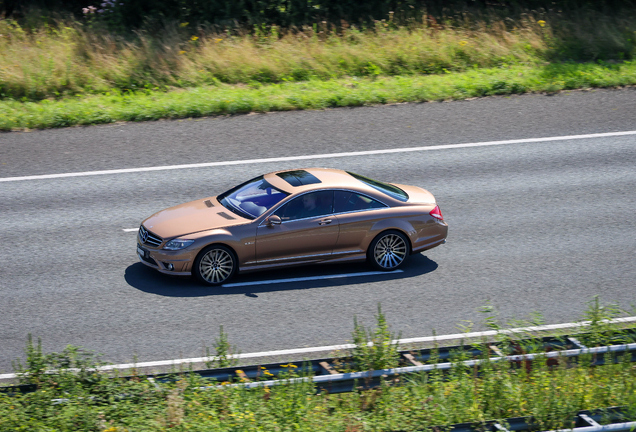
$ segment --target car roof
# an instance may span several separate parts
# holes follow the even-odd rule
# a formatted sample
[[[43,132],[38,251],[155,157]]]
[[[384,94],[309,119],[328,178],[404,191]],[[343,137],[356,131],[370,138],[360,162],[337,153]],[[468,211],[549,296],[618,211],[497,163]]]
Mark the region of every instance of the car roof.
[[[311,190],[330,188],[341,188],[369,192],[373,192],[374,190],[349,174],[345,171],[336,169],[322,168],[304,168],[300,169],[278,171],[264,175],[264,178],[273,186],[286,192],[294,194]],[[289,181],[277,174],[294,173],[300,171],[304,171],[320,181],[306,184],[293,183],[300,184],[294,187]]]

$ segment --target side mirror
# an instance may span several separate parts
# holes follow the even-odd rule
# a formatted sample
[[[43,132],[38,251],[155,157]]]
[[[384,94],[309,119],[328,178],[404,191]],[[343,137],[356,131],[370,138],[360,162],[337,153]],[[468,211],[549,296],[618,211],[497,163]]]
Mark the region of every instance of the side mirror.
[[[269,226],[280,225],[281,223],[282,222],[280,217],[276,215],[272,215],[267,218],[267,226]]]

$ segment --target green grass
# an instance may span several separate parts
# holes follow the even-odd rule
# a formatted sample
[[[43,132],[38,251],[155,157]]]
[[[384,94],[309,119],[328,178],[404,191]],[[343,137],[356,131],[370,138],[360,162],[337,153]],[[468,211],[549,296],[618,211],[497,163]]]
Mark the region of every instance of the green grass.
[[[80,374],[62,371],[40,377],[38,391],[12,396],[0,394],[0,431],[154,431],[161,430],[192,431],[240,431],[247,430],[280,431],[363,431],[416,430],[465,422],[475,423],[521,416],[533,416],[541,431],[572,426],[571,421],[575,413],[580,410],[615,406],[626,406],[628,420],[636,420],[636,368],[625,358],[617,364],[595,367],[589,367],[586,359],[576,364],[561,358],[557,367],[547,367],[543,361],[534,361],[531,371],[508,364],[486,363],[478,376],[473,369],[458,365],[445,376],[437,372],[406,377],[399,383],[388,383],[379,389],[343,394],[316,393],[312,383],[289,383],[285,385],[247,390],[239,387],[223,386],[206,390],[201,388],[209,384],[195,375],[185,374],[179,376],[177,382],[152,384],[142,377],[126,380],[91,371],[86,362]],[[65,403],[51,404],[52,399],[65,398]],[[286,377],[299,376],[293,368]]]
[[[477,69],[469,71],[438,75],[355,78],[350,77],[324,81],[311,81],[249,86],[225,84],[166,92],[153,91],[116,93],[58,100],[45,100],[38,102],[21,102],[13,100],[0,100],[0,129],[5,131],[40,128],[49,128],[110,123],[120,121],[143,121],[167,118],[172,119],[244,113],[359,106],[392,103],[454,100],[495,95],[505,95],[529,92],[554,92],[573,89],[626,86],[636,84],[636,61],[627,61],[619,64],[577,63],[552,64],[541,66],[512,66],[504,68]]]

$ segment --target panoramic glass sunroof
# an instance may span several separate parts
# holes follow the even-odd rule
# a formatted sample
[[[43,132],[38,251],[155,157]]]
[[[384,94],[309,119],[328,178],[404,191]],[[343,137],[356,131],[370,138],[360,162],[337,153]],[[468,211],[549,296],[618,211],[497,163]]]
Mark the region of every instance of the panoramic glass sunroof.
[[[308,172],[304,170],[295,170],[275,174],[286,181],[291,185],[295,187],[300,186],[321,183],[321,181],[313,175]]]

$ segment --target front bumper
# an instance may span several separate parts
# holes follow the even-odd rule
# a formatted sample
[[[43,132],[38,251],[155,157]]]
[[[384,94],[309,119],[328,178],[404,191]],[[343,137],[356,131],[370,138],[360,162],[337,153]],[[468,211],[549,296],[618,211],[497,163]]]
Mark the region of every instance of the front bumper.
[[[137,255],[141,263],[162,273],[172,275],[183,276],[187,276],[191,275],[191,268],[194,258],[190,256],[195,254],[188,251],[167,251],[150,249],[142,245],[138,241],[137,246]],[[173,270],[168,270],[168,264],[172,264]]]

